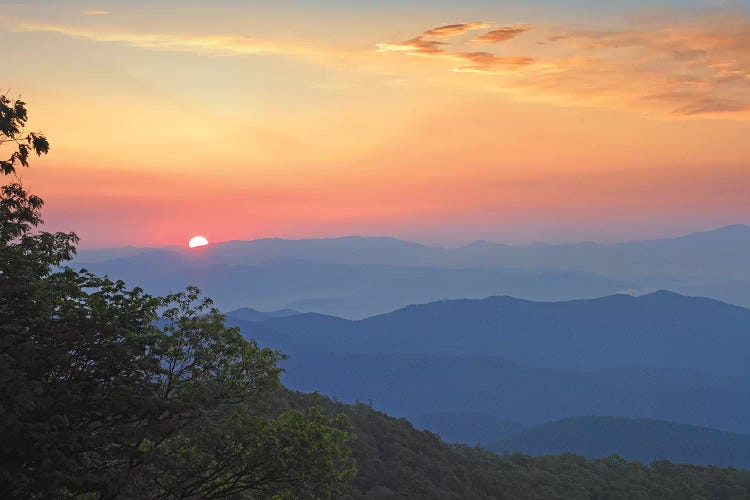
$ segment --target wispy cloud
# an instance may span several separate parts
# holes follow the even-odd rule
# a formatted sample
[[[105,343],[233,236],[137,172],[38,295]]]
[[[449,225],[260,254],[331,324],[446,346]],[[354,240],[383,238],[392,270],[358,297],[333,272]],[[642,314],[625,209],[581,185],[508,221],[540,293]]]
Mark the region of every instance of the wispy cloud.
[[[87,10],[82,10],[81,13],[86,16],[101,16],[110,14],[110,12],[105,10],[91,9],[85,9]]]
[[[433,39],[435,38],[442,39],[462,35],[472,30],[487,29],[491,27],[491,24],[480,22],[473,22],[471,23],[461,23],[442,26],[425,31],[420,35],[401,42],[391,43],[380,43],[376,44],[378,51],[383,52],[402,52],[412,55],[440,55],[445,53],[445,47],[448,42]]]
[[[473,43],[484,43],[491,44],[503,42],[512,39],[532,28],[528,25],[517,25],[515,26],[507,26],[487,32],[471,41]]]
[[[451,69],[455,72],[465,72],[484,73],[514,71],[533,64],[537,61],[533,57],[525,56],[500,56],[486,52],[470,52],[468,53],[458,53],[454,55],[455,58],[466,61],[474,64]]]
[[[474,22],[472,23],[465,23],[448,25],[435,28],[424,32],[422,36],[431,37],[439,37],[439,38],[456,36],[461,35],[471,30],[486,29],[490,28],[492,25],[487,23],[479,22]]]
[[[377,45],[378,51],[385,52],[405,52],[411,55],[422,54],[439,54],[444,53],[443,46],[447,44],[444,42],[432,40],[426,40],[420,36],[408,40],[396,43],[378,43]]]
[[[308,40],[296,41],[237,35],[211,35],[114,30],[96,27],[79,27],[48,23],[37,23],[17,21],[12,23],[6,23],[6,29],[18,32],[34,32],[49,33],[103,43],[119,44],[135,48],[158,51],[184,52],[208,56],[240,57],[255,56],[276,56],[296,58],[324,64],[353,66],[357,62],[362,60],[367,51],[354,49],[344,46],[332,46],[316,45]],[[3,21],[0,17],[0,28]]]
[[[666,113],[675,116],[689,117],[702,116],[750,118],[750,19],[740,14],[731,17],[723,16],[712,17],[693,22],[668,23],[618,31],[570,31],[551,38],[554,43],[565,50],[590,54],[595,62],[576,69],[581,78],[600,83],[599,94],[621,90],[628,94],[613,103],[621,106]],[[609,69],[605,75],[597,67]],[[562,69],[563,77],[572,70]]]
[[[16,31],[53,33],[100,42],[116,43],[125,44],[133,47],[172,51],[185,51],[219,55],[242,55],[275,54],[306,52],[311,49],[293,44],[284,44],[240,36],[194,35],[135,32],[110,32],[51,24],[40,24],[24,23],[14,27]]]
[[[457,72],[490,72],[494,70],[506,71],[534,64],[534,58],[527,56],[500,56],[492,53],[477,51],[467,52],[452,48],[448,42],[431,38],[445,38],[464,34],[470,30],[485,29],[492,27],[490,23],[476,22],[470,23],[447,25],[425,31],[420,35],[402,42],[377,44],[377,50],[381,52],[401,52],[410,55],[417,55],[438,57],[458,63],[462,65],[452,69]],[[498,31],[504,31],[506,39],[510,39],[518,34],[528,30],[529,26],[508,27],[492,31],[484,35],[496,39],[494,43],[501,41]],[[483,37],[479,37],[469,43],[474,43]],[[489,38],[484,42],[489,43]]]

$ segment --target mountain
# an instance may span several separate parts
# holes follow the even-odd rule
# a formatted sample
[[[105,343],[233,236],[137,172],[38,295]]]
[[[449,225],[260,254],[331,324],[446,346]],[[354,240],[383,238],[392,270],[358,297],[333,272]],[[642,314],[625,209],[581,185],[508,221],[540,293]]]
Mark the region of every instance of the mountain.
[[[352,236],[339,238],[291,240],[275,238],[217,243],[199,250],[175,249],[174,253],[190,255],[200,254],[202,259],[228,265],[253,265],[276,259],[302,260],[350,265],[457,267],[552,268],[606,273],[611,275],[654,274],[711,274],[720,270],[741,271],[745,277],[750,277],[750,271],[744,258],[750,248],[750,227],[738,224],[709,231],[699,232],[673,238],[607,244],[590,242],[561,244],[506,245],[484,241],[478,241],[459,248],[429,246],[393,238]],[[85,249],[76,261],[87,262]]]
[[[478,264],[495,266],[499,265],[517,268],[540,268],[549,267],[580,270],[628,279],[668,277],[706,281],[713,281],[731,278],[750,278],[750,266],[744,257],[750,250],[750,227],[739,224],[708,231],[695,233],[675,238],[605,244],[588,242],[557,245],[547,245],[543,244],[516,246],[484,244],[480,246],[472,245],[459,250],[457,254],[470,254]]]
[[[358,475],[344,487],[338,499],[423,499],[540,500],[544,499],[647,498],[674,500],[698,498],[750,499],[750,471],[683,465],[662,461],[648,465],[629,463],[617,456],[591,460],[572,454],[536,458],[518,454],[501,456],[473,447],[446,444],[433,433],[416,430],[407,420],[394,418],[374,410],[365,404],[345,405],[321,397],[311,403],[321,405],[327,413],[344,415],[350,421],[354,435],[353,456],[357,463]],[[281,410],[305,408],[311,404],[309,397],[292,391],[282,391],[271,405]]]
[[[535,456],[565,453],[576,453],[592,459],[617,454],[628,460],[635,460],[645,463],[660,459],[683,463],[750,469],[750,435],[722,432],[714,429],[655,420],[612,417],[575,417],[527,428],[492,445],[490,449],[499,453],[519,452]]]
[[[750,310],[709,299],[683,296],[669,292],[661,291],[642,296],[614,295],[596,299],[555,302],[535,302],[508,297],[491,297],[479,300],[451,300],[411,306],[390,313],[354,321],[313,314],[300,315],[268,320],[261,324],[245,323],[240,325],[244,335],[258,339],[261,343],[292,353],[313,352],[366,353],[424,353],[462,355],[490,355],[526,365],[567,370],[592,370],[631,366],[694,369],[720,375],[750,376]]]
[[[389,414],[405,418],[436,413],[491,414],[504,421],[532,425],[582,415],[616,415],[632,418],[649,418],[712,427],[733,432],[750,433],[750,378],[730,378],[683,370],[631,368],[585,372],[553,370],[526,366],[491,356],[432,354],[356,354],[343,353],[291,353],[281,365],[284,370],[282,381],[289,388],[305,392],[318,392],[345,402],[370,401],[374,407]]]
[[[438,435],[445,441],[451,443],[461,443],[469,445],[490,445],[521,431],[525,427],[521,424],[508,421],[487,413],[475,412],[444,412],[421,415],[409,418],[416,429],[428,430]]]
[[[525,271],[494,269],[444,269],[424,267],[356,266],[299,260],[272,260],[256,265],[215,264],[207,254],[185,254],[159,250],[123,259],[82,265],[95,273],[135,283],[152,293],[163,294],[179,290],[190,284],[198,285],[222,310],[231,310],[251,304],[262,311],[289,308],[359,318],[394,310],[408,303],[433,301],[453,297],[471,297],[478,298],[500,293],[518,295],[540,300],[559,300],[574,297],[595,297],[629,288],[632,284],[585,273],[550,271]]]
[[[105,262],[116,259],[132,257],[157,250],[155,248],[145,247],[125,246],[127,247],[113,248],[87,249],[77,249],[76,262],[95,263]]]
[[[287,260],[299,260],[354,265],[370,264],[391,265],[420,265],[425,254],[441,255],[446,250],[438,247],[430,247],[417,243],[386,237],[372,237],[348,236],[349,237],[293,240],[270,238],[247,241],[232,241],[209,245],[205,250],[204,255],[213,261],[231,265],[240,264],[244,265],[257,264],[276,259]]]
[[[589,300],[543,303],[505,297],[448,301],[411,306],[387,314],[356,321],[311,313],[257,322],[229,321],[262,345],[280,349],[290,356],[284,363],[284,383],[295,390],[316,391],[348,401],[372,401],[375,407],[397,416],[410,417],[440,413],[493,415],[501,420],[528,425],[582,415],[649,418],[717,428],[728,431],[750,433],[750,410],[748,360],[750,353],[750,310],[703,298],[685,297],[667,291],[637,297],[618,295]],[[446,428],[424,426],[450,438]]]
[[[687,294],[708,296],[736,304],[750,306],[750,226],[736,225],[676,238],[608,244],[595,243],[507,245],[483,241],[456,248],[429,246],[392,238],[362,237],[299,240],[267,239],[218,243],[192,250],[175,248],[82,250],[73,265],[142,285],[155,294],[173,291],[195,283],[213,295],[221,309],[233,309],[251,304],[261,309],[290,308],[356,318],[382,313],[410,304],[450,298],[477,298],[490,295],[509,295],[535,300],[562,300],[600,296],[628,289],[639,290],[668,289]]]
[[[245,307],[224,313],[226,317],[237,319],[243,321],[249,321],[258,322],[276,318],[286,317],[300,314],[299,312],[291,309],[284,309],[273,311],[263,312],[249,307]]]

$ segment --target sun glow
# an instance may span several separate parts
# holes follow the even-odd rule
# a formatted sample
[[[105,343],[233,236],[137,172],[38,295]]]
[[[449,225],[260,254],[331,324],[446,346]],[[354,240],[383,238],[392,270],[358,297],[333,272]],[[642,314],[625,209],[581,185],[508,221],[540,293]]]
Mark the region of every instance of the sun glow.
[[[189,241],[188,246],[191,248],[199,247],[208,245],[208,241],[205,237],[201,236],[193,236]]]

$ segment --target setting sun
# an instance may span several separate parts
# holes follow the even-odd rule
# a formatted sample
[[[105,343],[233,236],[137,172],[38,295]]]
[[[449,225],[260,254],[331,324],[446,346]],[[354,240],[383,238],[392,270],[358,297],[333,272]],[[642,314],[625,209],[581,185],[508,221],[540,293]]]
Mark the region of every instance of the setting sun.
[[[201,236],[195,236],[190,239],[188,244],[189,248],[192,248],[204,246],[208,245],[208,241],[205,237]]]

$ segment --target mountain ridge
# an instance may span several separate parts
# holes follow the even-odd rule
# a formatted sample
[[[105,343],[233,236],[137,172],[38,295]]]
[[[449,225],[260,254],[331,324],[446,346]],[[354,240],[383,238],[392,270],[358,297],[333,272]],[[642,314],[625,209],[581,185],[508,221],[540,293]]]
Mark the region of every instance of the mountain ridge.
[[[697,368],[716,374],[750,376],[750,310],[711,299],[685,296],[671,292],[660,291],[638,297],[617,294],[599,298],[552,302],[541,302],[505,296],[497,296],[480,299],[458,299],[407,306],[392,312],[354,321],[327,316],[315,316],[278,318],[264,322],[264,332],[260,332],[251,324],[243,325],[243,334],[271,340],[267,333],[272,330],[278,338],[284,338],[290,343],[276,346],[290,353],[299,352],[402,353],[486,354],[533,366],[561,369],[576,367],[586,370],[638,365],[665,368]]]
[[[541,246],[550,247],[557,247],[587,245],[598,245],[607,246],[638,243],[646,243],[670,241],[677,241],[697,236],[701,237],[724,234],[746,234],[750,237],[750,224],[736,223],[710,229],[694,231],[677,236],[626,240],[613,242],[578,241],[558,243],[550,243],[544,242],[538,243],[510,244],[480,239],[455,247],[451,247],[439,245],[429,245],[410,240],[386,236],[349,235],[325,238],[293,238],[271,237],[243,240],[237,239],[211,243],[211,247],[243,245],[253,243],[291,243],[312,242],[316,243],[327,242],[343,242],[356,241],[389,242],[408,245],[423,248],[433,248],[447,250],[458,250],[478,246],[494,246],[518,248]],[[78,257],[96,252],[131,251],[141,251],[164,250],[186,252],[191,250],[173,245],[168,245],[160,247],[142,247],[131,245],[126,245],[121,247],[90,248],[80,247]]]
[[[154,293],[174,292],[189,284],[196,284],[213,296],[221,309],[229,310],[250,305],[263,310],[290,308],[356,318],[387,312],[407,304],[433,301],[444,298],[474,298],[504,294],[536,300],[558,300],[596,297],[626,290],[669,289],[684,294],[710,297],[750,308],[750,227],[741,223],[707,231],[690,233],[679,237],[611,243],[577,243],[510,245],[480,241],[453,248],[427,245],[388,237],[351,237],[290,240],[278,238],[218,243],[192,250],[163,248],[131,256],[132,248],[116,259],[103,260],[103,254],[81,252],[71,264],[137,284]],[[274,296],[274,290],[283,286],[287,289]]]

